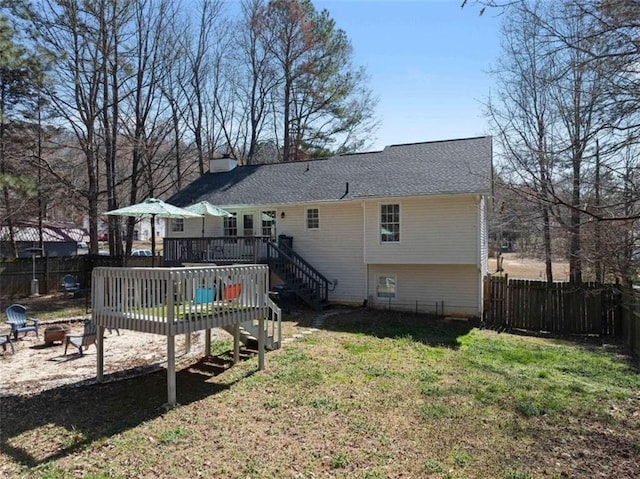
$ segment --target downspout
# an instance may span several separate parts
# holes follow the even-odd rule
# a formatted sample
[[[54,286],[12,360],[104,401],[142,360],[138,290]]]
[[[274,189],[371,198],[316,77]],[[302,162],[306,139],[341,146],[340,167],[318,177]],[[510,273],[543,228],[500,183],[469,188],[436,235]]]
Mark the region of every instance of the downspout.
[[[365,303],[368,303],[369,295],[369,265],[367,259],[367,247],[366,222],[367,218],[366,213],[366,202],[362,199],[361,203],[363,215],[363,260],[365,265],[364,274],[365,286],[364,290],[365,294]]]
[[[477,233],[477,257],[476,262],[480,278],[478,286],[479,289],[478,294],[478,299],[477,310],[480,317],[482,319],[483,301],[484,301],[483,294],[484,291],[483,284],[484,279],[482,266],[483,262],[482,255],[482,241],[483,223],[487,223],[482,221],[483,217],[483,197],[479,195],[476,196],[477,206],[477,214],[476,216],[478,224]]]

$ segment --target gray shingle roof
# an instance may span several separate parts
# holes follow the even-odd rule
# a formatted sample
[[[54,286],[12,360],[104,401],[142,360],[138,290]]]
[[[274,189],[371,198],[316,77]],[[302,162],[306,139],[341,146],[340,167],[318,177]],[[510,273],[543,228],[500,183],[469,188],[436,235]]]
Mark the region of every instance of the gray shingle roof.
[[[465,139],[387,146],[383,151],[343,155],[326,159],[272,164],[241,166],[229,172],[205,174],[169,199],[170,203],[180,206],[186,206],[204,200],[219,206],[262,205],[319,202],[356,199],[371,197],[393,197],[472,193],[489,194],[491,190],[492,160],[492,145],[491,136]]]
[[[43,221],[43,241],[49,242],[89,241],[89,236],[85,229],[72,223]],[[39,241],[39,229],[37,219],[29,220],[25,219],[14,223],[14,230],[13,232],[15,241],[30,241],[34,242]],[[10,236],[9,226],[5,225],[0,225],[0,241],[10,241]]]

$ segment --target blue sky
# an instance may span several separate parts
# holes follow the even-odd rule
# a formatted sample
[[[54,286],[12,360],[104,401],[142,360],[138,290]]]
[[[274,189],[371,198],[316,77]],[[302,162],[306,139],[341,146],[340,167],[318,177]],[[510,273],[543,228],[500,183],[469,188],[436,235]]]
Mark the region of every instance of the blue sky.
[[[491,80],[488,71],[495,62],[499,49],[499,28],[500,18],[490,11],[479,17],[478,8],[470,7],[460,8],[461,0],[313,0],[317,10],[327,9],[339,28],[345,30],[354,47],[354,63],[366,67],[370,77],[370,87],[379,99],[377,111],[381,124],[371,149],[382,149],[385,145],[477,136],[490,133],[486,119],[482,115],[482,102],[486,101],[490,92]]]

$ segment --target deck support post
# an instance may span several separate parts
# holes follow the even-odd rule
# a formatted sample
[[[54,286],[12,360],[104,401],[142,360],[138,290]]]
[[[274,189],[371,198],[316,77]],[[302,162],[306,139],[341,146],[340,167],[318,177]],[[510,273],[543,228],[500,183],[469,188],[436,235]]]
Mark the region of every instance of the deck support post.
[[[233,363],[236,364],[239,362],[240,336],[240,328],[239,323],[235,322],[233,328],[234,344]]]
[[[97,358],[97,382],[103,382],[104,364],[104,336],[105,326],[97,326],[96,330],[97,334],[96,340]]]
[[[211,328],[209,328],[205,330],[205,338],[204,355],[205,357],[210,355],[211,353]]]
[[[265,318],[261,315],[258,321],[258,370],[265,370]]]
[[[175,357],[175,336],[169,335],[167,338],[167,390],[168,394],[167,407],[171,408],[176,405],[176,380]]]

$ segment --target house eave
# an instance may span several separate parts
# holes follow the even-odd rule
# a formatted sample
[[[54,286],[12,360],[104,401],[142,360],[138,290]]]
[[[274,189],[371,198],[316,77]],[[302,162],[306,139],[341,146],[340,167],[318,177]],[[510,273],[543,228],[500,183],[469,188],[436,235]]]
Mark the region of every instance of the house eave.
[[[482,196],[486,197],[490,196],[490,191],[480,191],[460,192],[443,192],[428,194],[394,195],[363,195],[340,199],[324,199],[270,203],[253,203],[231,204],[218,205],[224,209],[239,209],[254,208],[258,207],[262,209],[276,209],[279,207],[289,207],[297,205],[310,205],[321,204],[326,205],[333,204],[360,203],[363,201],[371,200],[375,201],[395,199],[425,199],[423,198],[438,199],[456,197],[473,197]]]

